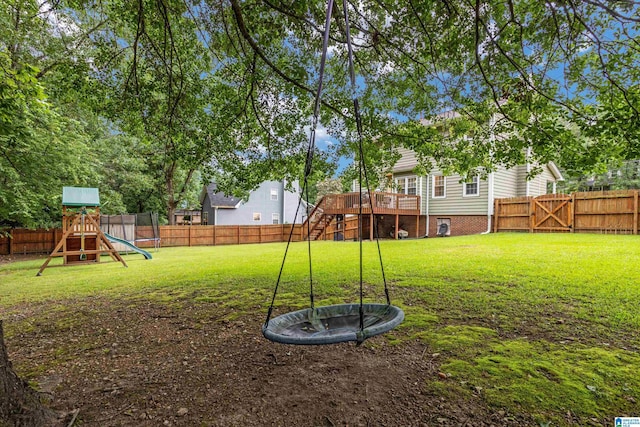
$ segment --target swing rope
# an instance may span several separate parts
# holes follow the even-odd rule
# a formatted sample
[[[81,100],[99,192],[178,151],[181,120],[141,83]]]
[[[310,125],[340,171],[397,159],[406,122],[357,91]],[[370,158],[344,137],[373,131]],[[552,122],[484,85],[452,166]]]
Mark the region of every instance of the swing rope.
[[[384,268],[377,229],[377,222],[374,209],[375,201],[372,195],[364,156],[362,123],[357,94],[357,90],[352,46],[350,32],[350,24],[347,0],[343,0],[343,5],[345,21],[345,32],[348,57],[349,71],[354,109],[354,116],[356,120],[356,126],[358,137],[359,163],[359,191],[360,189],[359,216],[360,250],[360,308],[359,312],[360,320],[360,329],[364,331],[363,293],[363,247],[362,224],[363,220],[362,211],[363,202],[362,193],[363,176],[373,219],[370,226],[374,228],[378,254],[387,305],[391,305]]]
[[[304,180],[294,218],[298,218],[298,214],[303,200],[303,194],[309,201],[308,192],[308,179],[312,170],[313,158],[315,150],[315,142],[317,125],[319,120],[319,114],[322,88],[323,86],[324,72],[328,50],[330,23],[333,5],[333,0],[329,0],[327,9],[324,34],[323,35],[323,44],[318,85],[315,99],[313,115],[304,171]],[[273,309],[278,288],[280,284],[285,263],[293,235],[294,226],[292,225],[275,287],[270,305],[264,325],[268,325]],[[308,249],[310,292],[310,303],[312,310],[314,307],[314,300],[311,249],[310,236],[310,213],[307,203],[307,235]]]
[[[294,227],[291,227],[276,284],[263,328],[263,334],[268,338],[275,341],[292,344],[324,344],[354,340],[360,344],[368,337],[388,331],[400,323],[404,317],[403,311],[391,305],[382,258],[375,215],[374,204],[364,157],[362,122],[356,90],[356,81],[347,5],[347,1],[343,0],[346,28],[346,35],[351,86],[358,140],[359,164],[359,184],[360,188],[358,224],[359,240],[359,278],[360,282],[359,293],[359,305],[348,304],[315,308],[314,303],[313,276],[311,250],[311,214],[307,203],[307,243],[309,266],[310,298],[310,312],[303,310],[278,317],[273,321],[277,323],[276,330],[280,331],[289,327],[299,328],[305,335],[309,329],[300,322],[309,322],[315,331],[325,331],[319,336],[311,338],[288,335],[282,335],[278,332],[268,330],[278,289],[281,282],[284,267],[292,239]],[[375,229],[377,248],[387,304],[366,304],[367,312],[365,317],[363,266],[363,196],[362,185],[364,181],[373,219],[369,227]],[[295,215],[297,219],[302,204],[304,194],[309,201],[308,179],[312,170],[316,133],[319,117],[320,102],[328,48],[330,24],[334,2],[329,0],[327,8],[319,76],[304,172],[304,179]],[[358,310],[359,332],[355,333],[355,328],[350,332],[333,334],[330,324],[337,313],[341,316],[350,316],[352,308]],[[325,325],[318,320],[324,318]],[[331,330],[327,334],[325,327]]]

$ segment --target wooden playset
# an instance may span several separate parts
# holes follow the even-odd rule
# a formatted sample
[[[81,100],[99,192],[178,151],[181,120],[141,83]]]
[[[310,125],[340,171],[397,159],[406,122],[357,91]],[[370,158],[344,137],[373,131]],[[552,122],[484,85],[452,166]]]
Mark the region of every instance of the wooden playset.
[[[63,187],[62,200],[62,238],[43,264],[36,275],[40,276],[53,257],[63,257],[63,266],[90,263],[99,263],[101,254],[109,254],[114,261],[120,261],[126,268],[127,264],[100,228],[100,200],[98,188]]]

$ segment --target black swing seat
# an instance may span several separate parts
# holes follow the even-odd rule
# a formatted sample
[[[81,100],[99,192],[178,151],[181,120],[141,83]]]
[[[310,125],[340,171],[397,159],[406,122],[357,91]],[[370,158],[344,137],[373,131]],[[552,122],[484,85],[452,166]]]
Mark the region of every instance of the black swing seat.
[[[361,343],[366,339],[389,331],[399,325],[404,320],[404,311],[390,304],[362,304],[363,310],[363,329],[360,328],[360,304],[344,304],[324,306],[304,309],[284,314],[269,320],[263,327],[262,331],[265,338],[278,343],[301,345],[322,345],[354,341]]]

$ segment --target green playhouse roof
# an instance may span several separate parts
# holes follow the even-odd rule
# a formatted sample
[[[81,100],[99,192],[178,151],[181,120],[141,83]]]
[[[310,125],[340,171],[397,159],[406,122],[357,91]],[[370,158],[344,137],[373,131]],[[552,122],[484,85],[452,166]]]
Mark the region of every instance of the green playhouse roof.
[[[63,206],[81,207],[85,206],[90,207],[100,206],[100,200],[98,188],[67,187],[63,187],[62,202]]]

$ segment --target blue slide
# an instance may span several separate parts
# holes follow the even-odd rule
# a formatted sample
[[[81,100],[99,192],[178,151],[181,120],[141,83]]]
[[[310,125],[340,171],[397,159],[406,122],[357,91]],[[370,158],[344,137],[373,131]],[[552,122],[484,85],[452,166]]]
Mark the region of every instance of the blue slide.
[[[108,240],[113,243],[118,243],[124,245],[129,248],[133,251],[142,254],[145,258],[146,259],[152,259],[152,255],[148,252],[140,248],[125,240],[112,236],[107,233],[103,233]]]

